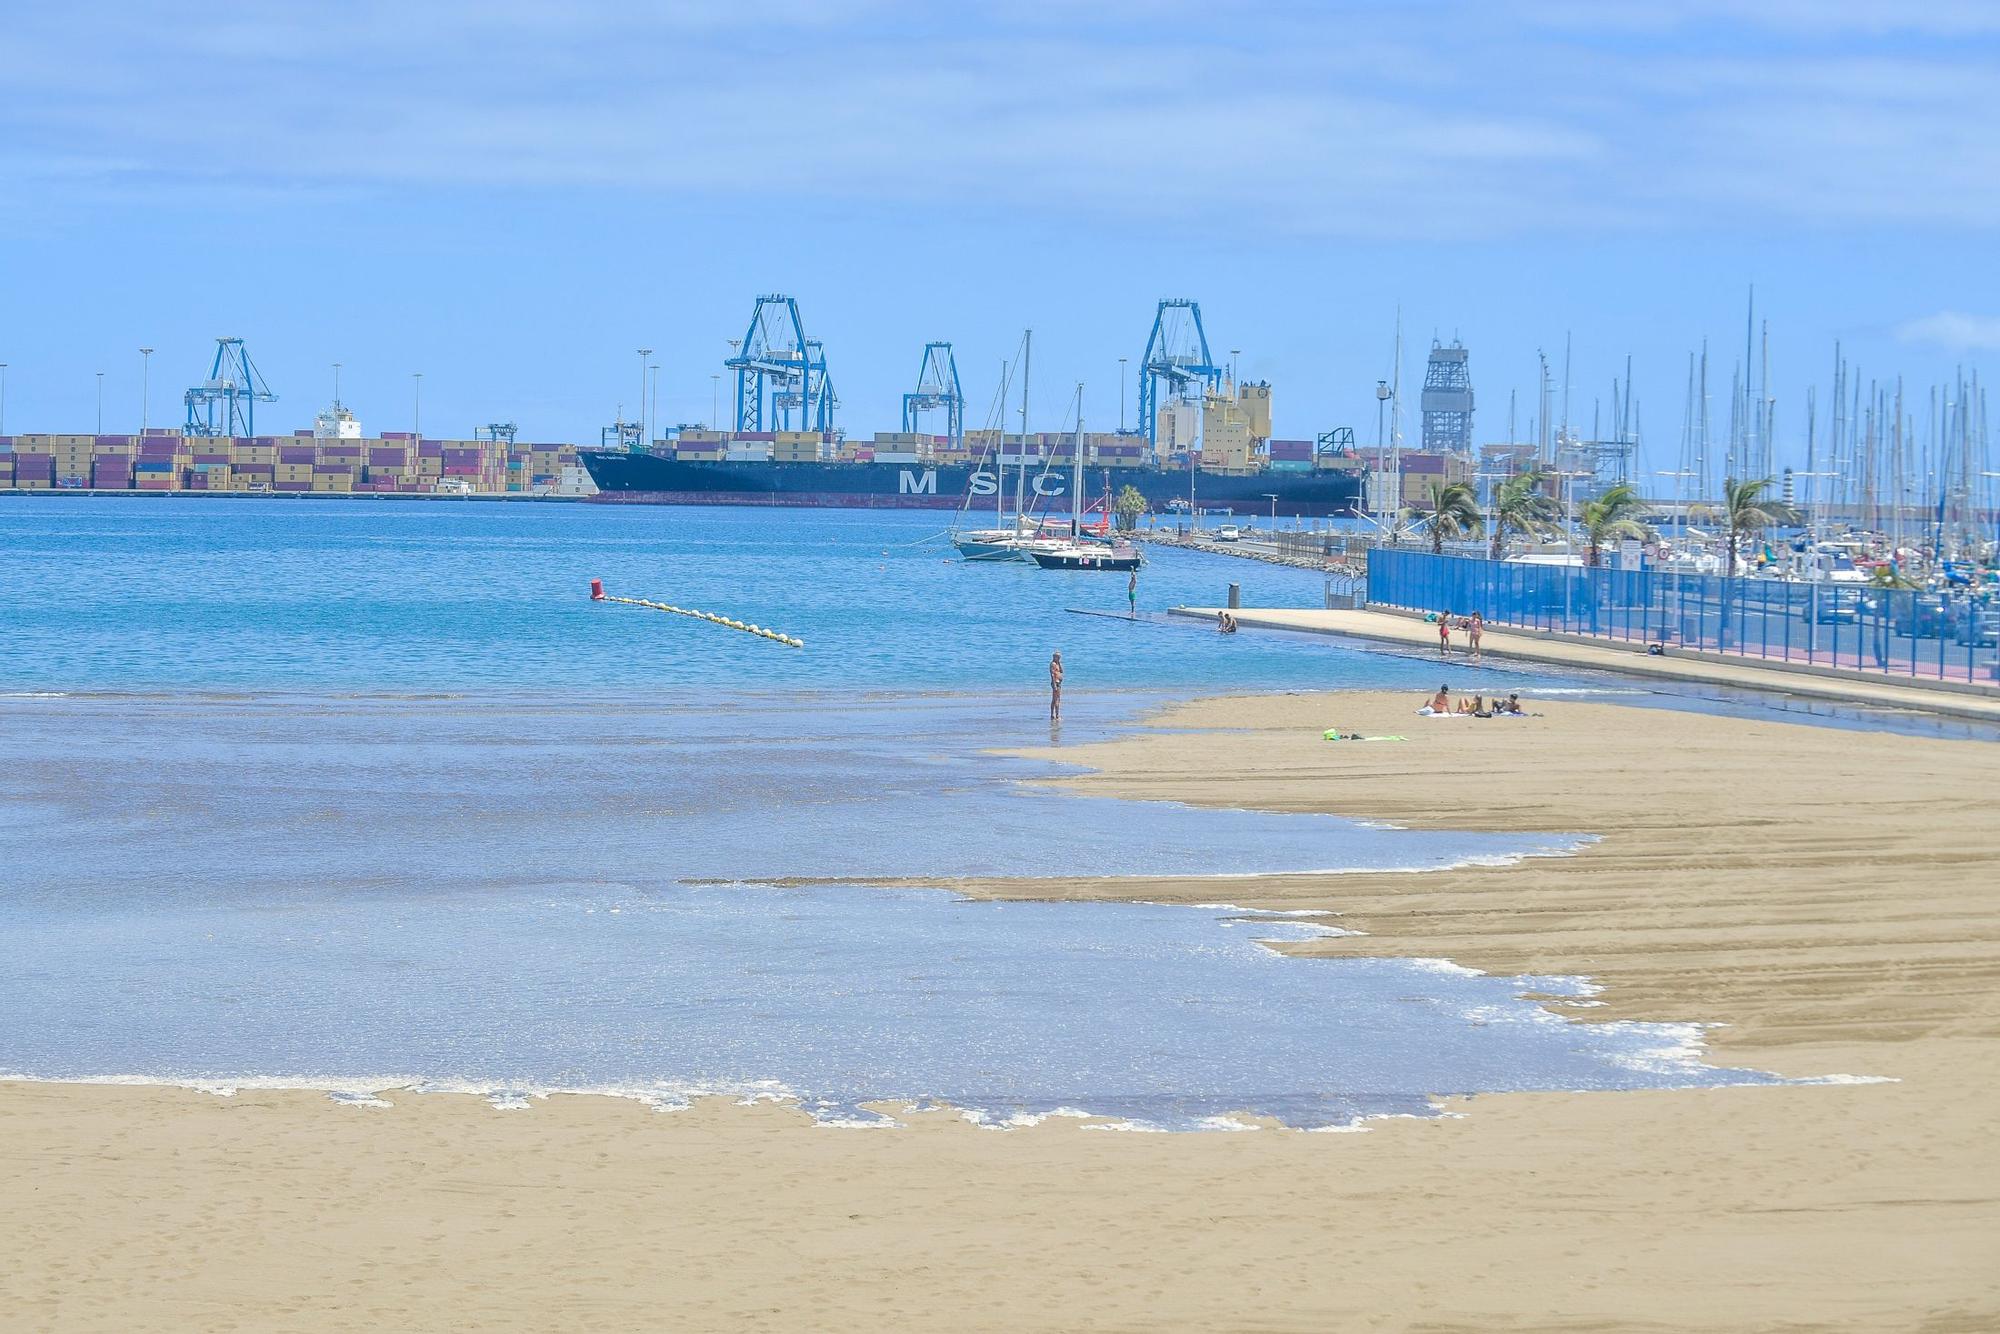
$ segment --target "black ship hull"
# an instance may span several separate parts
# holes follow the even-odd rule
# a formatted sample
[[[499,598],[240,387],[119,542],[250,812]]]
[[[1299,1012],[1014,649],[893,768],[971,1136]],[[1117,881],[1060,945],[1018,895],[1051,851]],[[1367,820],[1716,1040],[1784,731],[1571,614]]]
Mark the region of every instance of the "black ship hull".
[[[975,514],[995,506],[997,482],[990,467],[886,462],[696,462],[614,450],[582,450],[580,459],[599,489],[600,502],[956,510],[967,502]],[[1354,513],[1359,495],[1359,480],[1349,473],[1268,471],[1245,477],[1201,472],[1191,480],[1188,471],[1144,468],[1087,468],[1084,483],[1087,502],[1130,485],[1137,488],[1156,514],[1190,508],[1217,513],[1270,514],[1274,503],[1279,516],[1329,517]],[[1071,472],[1066,468],[1040,471],[1030,468],[1023,491],[1031,510],[1066,512]],[[1004,479],[1010,502],[1017,490],[1017,475],[1010,469]]]

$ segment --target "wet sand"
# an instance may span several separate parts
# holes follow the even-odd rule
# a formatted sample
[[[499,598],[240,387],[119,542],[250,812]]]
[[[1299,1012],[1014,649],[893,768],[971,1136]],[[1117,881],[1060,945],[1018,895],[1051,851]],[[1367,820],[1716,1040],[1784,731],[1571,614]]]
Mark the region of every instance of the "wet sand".
[[[1590,831],[1604,837],[1577,857],[1444,873],[1231,880],[1226,898],[1252,907],[1330,908],[1358,935],[1308,942],[1301,951],[1446,957],[1491,971],[1589,974],[1606,989],[1578,1018],[1708,1022],[1718,1058],[1798,1076],[1870,1075],[1898,1082],[1670,1092],[1504,1095],[1451,1103],[1449,1119],[1376,1121],[1365,1133],[1124,1134],[1060,1122],[1002,1134],[932,1114],[899,1131],[817,1129],[786,1108],[708,1104],[669,1116],[608,1098],[559,1098],[513,1113],[463,1097],[391,1095],[392,1108],[337,1106],[316,1095],[16,1084],[0,1090],[0,1328],[481,1328],[1723,1330],[1805,1328],[1987,1330],[2000,1326],[2000,1159],[1991,1126],[2000,1048],[2000,866],[1991,811],[2000,758],[1995,746],[1555,701],[1540,720],[1422,720],[1405,697],[1297,695],[1204,701],[1171,711],[1153,731],[1058,754],[1099,771],[1061,781],[1084,790],[1224,805],[1324,811],[1445,828]],[[976,893],[1215,900],[1213,880],[972,885]],[[1409,736],[1403,743],[1325,743],[1318,733],[1331,725]]]

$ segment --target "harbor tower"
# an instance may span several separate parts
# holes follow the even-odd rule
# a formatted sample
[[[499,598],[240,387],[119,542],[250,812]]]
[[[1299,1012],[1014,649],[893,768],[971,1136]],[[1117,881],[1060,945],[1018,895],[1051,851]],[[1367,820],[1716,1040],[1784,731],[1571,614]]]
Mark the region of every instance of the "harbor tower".
[[[1421,397],[1423,450],[1427,453],[1471,454],[1472,449],[1472,421],[1474,398],[1467,365],[1467,350],[1455,339],[1448,347],[1434,340],[1430,353]]]

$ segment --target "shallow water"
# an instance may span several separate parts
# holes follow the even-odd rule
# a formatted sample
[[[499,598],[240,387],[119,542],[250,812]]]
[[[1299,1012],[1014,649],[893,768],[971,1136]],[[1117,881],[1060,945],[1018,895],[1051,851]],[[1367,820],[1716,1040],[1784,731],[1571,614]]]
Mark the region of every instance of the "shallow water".
[[[1761,1079],[1702,1067],[1681,1028],[1574,1025],[1516,996],[1580,988],[1556,979],[1506,980],[1418,962],[1287,959],[1254,942],[1316,930],[1300,921],[1150,904],[979,903],[934,890],[744,884],[752,878],[1214,874],[1219,902],[1238,873],[1419,868],[1566,852],[1572,837],[1408,832],[1344,820],[1072,797],[1017,781],[1041,770],[982,750],[1045,735],[1003,699],[771,694],[631,705],[604,698],[104,697],[0,700],[0,862],[17,869],[0,909],[0,1070],[46,1078],[128,1076],[201,1083],[263,1079],[349,1089],[405,1082],[486,1090],[619,1089],[671,1100],[697,1089],[781,1092],[834,1119],[873,1099],[944,1102],[994,1120],[1070,1108],[1177,1128],[1238,1111],[1314,1126],[1427,1107],[1427,1094],[1525,1088],[1639,1087]],[[1120,711],[1097,701],[1071,726],[1091,735],[1116,727]]]
[[[1080,798],[1020,781],[1049,771],[991,751],[1111,735],[1148,703],[1206,688],[1435,687],[1436,664],[1312,640],[1068,615],[1071,607],[1124,608],[1124,581],[946,560],[932,515],[512,505],[63,499],[0,507],[0,1074],[366,1089],[404,1083],[489,1091],[616,1090],[672,1101],[702,1089],[782,1093],[835,1120],[873,1100],[945,1102],[995,1122],[1067,1108],[1175,1128],[1242,1111],[1315,1127],[1424,1108],[1436,1093],[1761,1081],[1700,1064],[1689,1029],[1572,1023],[1517,996],[1585,991],[1573,980],[1484,978],[1437,962],[1288,959],[1255,942],[1326,928],[1215,909],[1103,903],[988,903],[878,882],[972,876],[1213,876],[1218,903],[1241,875],[1422,868],[1566,853],[1575,836],[1398,831],[1337,819]],[[1256,603],[1315,605],[1321,581],[1300,572],[1167,550],[1142,578],[1141,608],[1217,599],[1231,579]],[[718,611],[804,636],[804,652],[651,612],[588,603],[589,581]],[[1072,690],[1060,728],[1045,721],[1045,662],[1052,646],[1064,649]]]

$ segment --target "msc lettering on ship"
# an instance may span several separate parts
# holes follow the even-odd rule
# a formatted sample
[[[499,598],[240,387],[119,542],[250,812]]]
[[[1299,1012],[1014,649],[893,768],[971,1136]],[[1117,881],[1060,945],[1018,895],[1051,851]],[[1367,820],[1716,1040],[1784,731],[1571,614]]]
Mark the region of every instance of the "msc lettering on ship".
[[[1065,478],[1046,472],[1031,479],[1034,493],[1044,497],[1064,494]],[[975,471],[969,477],[969,489],[972,496],[994,496],[999,484],[994,474],[986,471]],[[934,475],[927,472],[922,485],[906,471],[902,475],[901,492],[907,494],[917,491],[929,494],[935,494]]]

